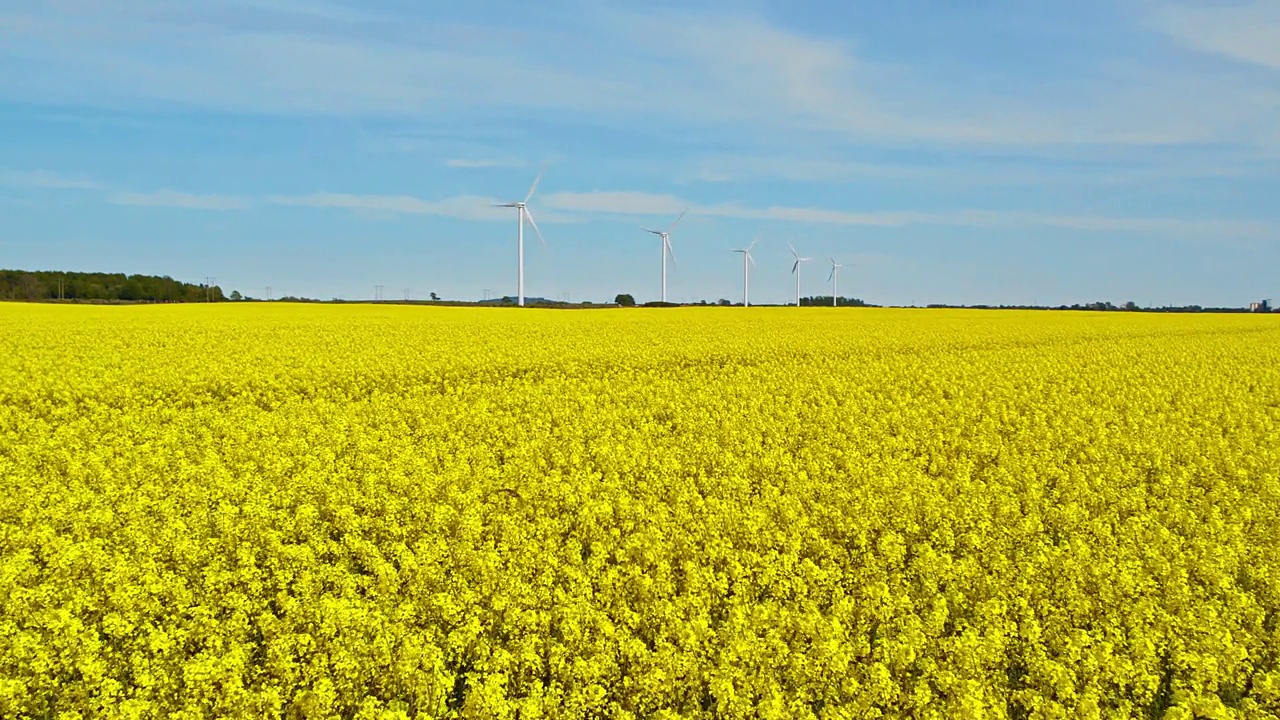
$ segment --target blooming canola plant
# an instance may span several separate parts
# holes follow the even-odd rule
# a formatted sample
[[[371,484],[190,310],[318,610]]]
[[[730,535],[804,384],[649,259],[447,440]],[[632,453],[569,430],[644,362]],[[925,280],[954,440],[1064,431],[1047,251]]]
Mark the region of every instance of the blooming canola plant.
[[[1274,717],[1280,704],[1280,370],[1280,327],[1263,316],[763,308],[506,312],[498,309],[240,304],[205,306],[87,307],[0,304],[0,717],[831,718],[878,717]]]

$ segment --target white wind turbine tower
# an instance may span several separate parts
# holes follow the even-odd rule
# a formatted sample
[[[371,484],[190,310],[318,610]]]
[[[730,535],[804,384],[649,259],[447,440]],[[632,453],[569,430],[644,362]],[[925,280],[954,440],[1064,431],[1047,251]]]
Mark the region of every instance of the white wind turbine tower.
[[[749,287],[749,268],[748,263],[754,266],[754,261],[751,255],[751,250],[758,241],[757,237],[746,249],[733,249],[732,252],[743,253],[744,273],[744,307],[749,307],[749,297],[748,293]]]
[[[839,268],[843,267],[843,265],[836,262],[835,258],[831,258],[832,268],[828,280],[833,282],[833,307],[837,306]]]
[[[796,306],[800,307],[800,280],[798,270],[801,263],[813,260],[813,257],[800,257],[790,242],[786,243],[795,259],[792,270],[792,273],[795,277]]]
[[[518,272],[517,297],[519,306],[524,306],[524,271],[523,267],[524,247],[523,239],[524,235],[524,223],[526,218],[534,230],[540,242],[545,246],[545,242],[532,216],[527,207],[527,203],[532,196],[542,176],[544,171],[540,171],[533,182],[524,200],[513,202],[494,204],[493,207],[512,207],[518,209]]]
[[[674,264],[674,254],[670,242],[670,235],[674,228],[687,212],[686,208],[665,231],[654,230],[642,227],[646,232],[660,236],[662,243],[661,293],[661,301],[665,303],[667,300],[667,258],[669,253]]]

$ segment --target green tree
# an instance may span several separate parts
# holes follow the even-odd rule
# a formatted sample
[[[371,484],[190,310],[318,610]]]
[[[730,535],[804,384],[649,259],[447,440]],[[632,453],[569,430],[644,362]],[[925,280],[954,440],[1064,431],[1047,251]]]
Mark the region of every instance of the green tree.
[[[142,302],[193,302],[207,300],[205,287],[184,283],[167,276],[128,275],[117,273],[83,273],[77,272],[0,270],[0,299],[38,301],[61,297],[67,300],[122,300]],[[217,300],[222,300],[220,288],[211,290]]]
[[[614,301],[619,305],[625,307],[633,307],[636,303],[632,295],[623,293],[625,294],[617,294]]]

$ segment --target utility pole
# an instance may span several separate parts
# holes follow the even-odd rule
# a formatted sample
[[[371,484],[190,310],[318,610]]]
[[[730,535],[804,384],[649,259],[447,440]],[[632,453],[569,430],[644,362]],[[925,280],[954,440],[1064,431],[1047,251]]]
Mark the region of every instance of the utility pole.
[[[206,276],[206,282],[205,286],[206,294],[206,302],[213,302],[214,300],[213,285],[216,280],[216,278],[210,276]]]
[[[382,295],[383,285],[374,285],[375,295],[374,300],[378,302],[382,301]]]
[[[269,301],[272,299],[272,286],[266,286],[265,291],[266,296],[266,300]]]
[[[483,289],[483,297],[486,301],[491,299],[491,290],[489,289]]]

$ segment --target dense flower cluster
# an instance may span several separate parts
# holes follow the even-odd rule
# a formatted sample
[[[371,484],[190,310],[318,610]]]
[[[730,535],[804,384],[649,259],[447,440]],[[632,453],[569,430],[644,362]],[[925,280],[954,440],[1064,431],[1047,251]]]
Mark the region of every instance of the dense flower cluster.
[[[790,308],[561,311],[278,305],[110,308],[0,305],[0,717],[581,718],[905,718],[1275,717],[1280,703],[1280,330],[1270,317]]]

